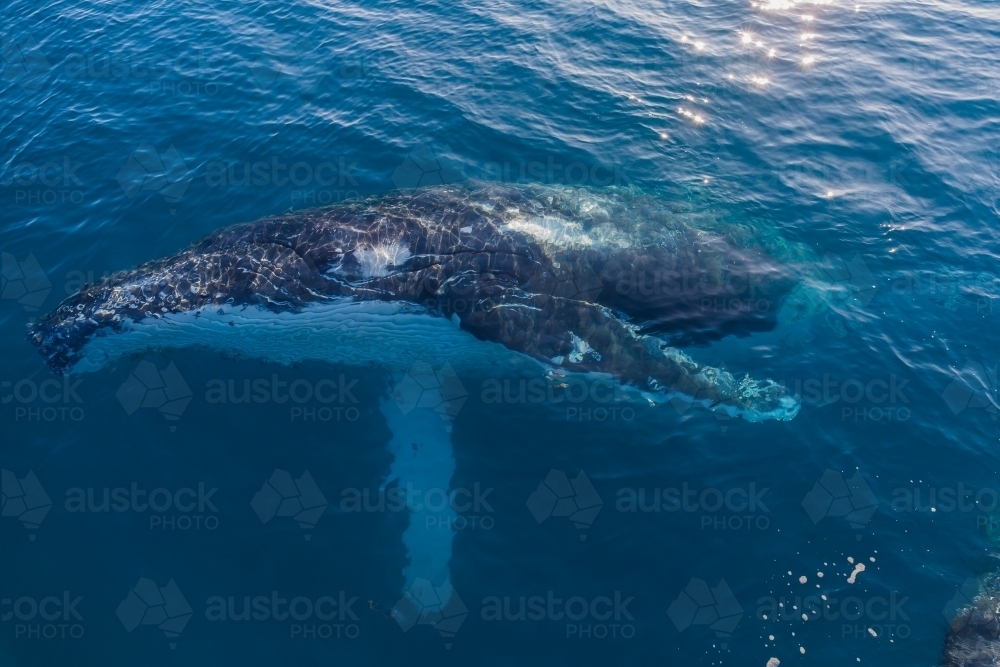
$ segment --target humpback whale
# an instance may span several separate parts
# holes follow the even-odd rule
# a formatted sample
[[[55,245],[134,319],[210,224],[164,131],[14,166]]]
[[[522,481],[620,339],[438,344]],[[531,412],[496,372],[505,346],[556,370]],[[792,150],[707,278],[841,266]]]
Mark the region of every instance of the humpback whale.
[[[592,190],[563,187],[472,183],[398,192],[307,211],[290,213],[219,230],[175,255],[150,262],[86,286],[28,329],[27,335],[55,374],[96,371],[117,358],[150,350],[200,346],[281,363],[317,360],[346,364],[377,364],[399,379],[418,364],[455,372],[492,366],[561,378],[571,374],[595,374],[656,404],[679,396],[752,421],[791,420],[799,411],[799,401],[778,384],[699,363],[676,346],[772,328],[780,317],[777,306],[795,291],[795,273],[769,251],[779,247],[742,228],[678,213],[645,195],[625,189]],[[391,614],[405,630],[417,623],[437,623],[434,609],[425,605],[430,590],[442,606],[459,604],[449,581],[455,511],[447,506],[437,513],[407,497],[411,520],[402,537],[409,560],[402,573],[407,588]],[[429,410],[405,412],[385,396],[379,406],[392,435],[387,448],[394,458],[384,484],[408,490],[449,489],[455,465],[449,421]]]
[[[698,363],[670,342],[697,341],[773,328],[778,303],[795,285],[791,272],[761,249],[728,234],[651,207],[648,201],[620,190],[604,192],[564,187],[470,184],[407,191],[264,219],[220,230],[171,257],[152,261],[85,287],[28,330],[28,335],[55,374],[95,370],[119,356],[158,347],[213,346],[282,361],[314,358],[348,362],[372,360],[403,371],[417,361],[493,359],[511,353],[564,373],[598,373],[656,399],[676,393],[753,421],[794,418],[800,403],[781,386]]]

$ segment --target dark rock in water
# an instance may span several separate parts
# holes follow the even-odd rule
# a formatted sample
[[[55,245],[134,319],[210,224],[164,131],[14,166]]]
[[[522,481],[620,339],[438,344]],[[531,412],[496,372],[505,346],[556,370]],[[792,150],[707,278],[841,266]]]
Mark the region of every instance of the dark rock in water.
[[[992,574],[982,582],[981,593],[951,621],[951,630],[946,639],[946,644],[941,664],[946,667],[1000,667],[1000,574]]]

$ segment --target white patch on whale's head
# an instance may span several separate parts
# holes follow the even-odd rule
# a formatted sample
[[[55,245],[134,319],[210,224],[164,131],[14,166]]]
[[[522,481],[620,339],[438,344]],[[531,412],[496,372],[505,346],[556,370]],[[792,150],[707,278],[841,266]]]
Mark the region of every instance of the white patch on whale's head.
[[[353,255],[361,267],[361,275],[366,278],[375,278],[387,276],[391,267],[397,267],[405,263],[411,256],[409,248],[402,242],[395,240],[372,246],[367,246],[354,250]]]

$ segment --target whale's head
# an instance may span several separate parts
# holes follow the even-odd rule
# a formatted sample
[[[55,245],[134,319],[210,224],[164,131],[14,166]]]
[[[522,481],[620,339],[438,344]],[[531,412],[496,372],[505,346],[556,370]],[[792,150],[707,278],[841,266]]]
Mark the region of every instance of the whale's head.
[[[230,268],[219,262],[219,255],[208,255],[207,261],[195,253],[186,252],[172,258],[147,263],[132,270],[116,273],[96,283],[86,285],[29,328],[27,337],[37,348],[51,370],[58,375],[72,372],[95,340],[128,332],[138,323],[149,323],[173,316],[198,313],[230,304],[255,300],[254,292],[240,276],[253,274],[241,270],[236,260]]]
[[[82,358],[88,345],[96,339],[129,331],[137,324],[215,311],[225,307],[254,305],[277,311],[297,308],[322,298],[330,291],[329,282],[316,267],[327,260],[326,244],[321,242],[305,257],[295,246],[295,226],[289,223],[264,221],[254,225],[240,225],[216,232],[173,256],[149,262],[131,270],[120,272],[85,286],[30,328],[26,337],[37,347],[52,371],[60,375],[72,371]]]
[[[94,284],[85,285],[80,291],[64,301],[53,311],[45,315],[36,323],[28,326],[27,339],[37,347],[51,370],[57,374],[64,374],[72,371],[81,358],[86,347],[95,337],[120,334],[133,322],[160,317],[167,312],[193,307],[192,299],[176,298],[182,289],[191,289],[188,284],[169,285],[165,279],[158,279],[147,271],[133,270],[116,274]],[[167,291],[174,294],[175,298],[168,299]],[[203,299],[202,295],[192,295],[188,296]]]

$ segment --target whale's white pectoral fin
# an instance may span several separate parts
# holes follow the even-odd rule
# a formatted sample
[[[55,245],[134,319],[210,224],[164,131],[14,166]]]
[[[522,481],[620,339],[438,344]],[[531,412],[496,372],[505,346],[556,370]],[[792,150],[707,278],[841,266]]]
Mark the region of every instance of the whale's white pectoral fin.
[[[380,400],[380,410],[385,417],[392,435],[388,448],[394,459],[387,478],[386,486],[397,485],[406,501],[409,512],[409,524],[402,536],[409,561],[403,570],[404,592],[419,580],[427,581],[436,588],[450,586],[450,564],[456,514],[449,498],[450,482],[456,468],[451,439],[451,423],[434,410],[418,407],[406,411],[389,395]]]

